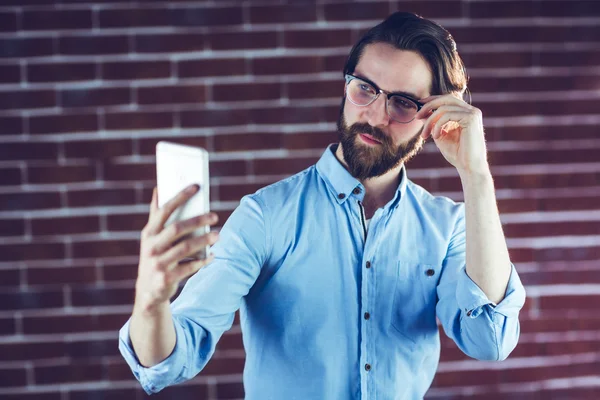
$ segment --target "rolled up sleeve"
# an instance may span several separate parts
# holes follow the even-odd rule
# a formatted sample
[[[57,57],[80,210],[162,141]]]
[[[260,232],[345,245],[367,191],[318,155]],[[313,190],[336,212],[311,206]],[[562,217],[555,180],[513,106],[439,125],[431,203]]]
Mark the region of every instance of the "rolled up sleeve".
[[[145,367],[141,365],[134,351],[129,334],[130,320],[119,330],[119,350],[135,376],[147,394],[155,393],[161,390],[166,386],[172,383],[177,383],[184,380],[187,357],[185,351],[186,346],[181,342],[185,336],[182,327],[176,320],[174,324],[176,332],[176,344],[172,353],[164,360],[158,364],[151,367]]]
[[[524,304],[526,295],[524,289],[514,265],[511,262],[511,272],[505,296],[501,302],[497,304],[489,300],[483,291],[466,273],[466,237],[464,221],[464,217],[458,219],[443,266],[442,275],[437,288],[438,300],[436,307],[436,313],[441,322],[445,332],[457,345],[464,353],[473,358],[481,360],[505,360],[517,344],[520,332],[519,313]]]
[[[496,304],[490,301],[478,285],[470,278],[466,272],[466,268],[462,269],[457,282],[456,293],[457,302],[460,309],[470,318],[476,318],[487,309],[483,306],[488,306],[490,312],[498,313],[506,317],[518,317],[520,310],[523,306],[525,301],[525,291],[514,265],[511,262],[511,272],[507,287],[506,293],[504,298],[500,303]]]

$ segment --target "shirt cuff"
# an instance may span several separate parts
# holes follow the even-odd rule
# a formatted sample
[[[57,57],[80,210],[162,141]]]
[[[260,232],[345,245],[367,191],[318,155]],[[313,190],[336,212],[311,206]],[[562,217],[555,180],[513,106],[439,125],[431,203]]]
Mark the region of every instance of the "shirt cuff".
[[[152,394],[161,390],[165,387],[178,381],[178,379],[184,372],[186,360],[184,341],[185,341],[185,334],[182,327],[174,318],[174,323],[176,334],[176,343],[173,352],[164,360],[158,364],[148,368],[141,365],[134,351],[129,334],[130,321],[129,319],[119,332],[119,349],[124,358],[144,390],[148,394]]]
[[[466,268],[463,268],[457,283],[456,293],[457,303],[466,316],[472,318],[476,318],[482,313],[485,306],[495,313],[499,313],[507,317],[516,317],[523,306],[525,301],[525,290],[513,264],[511,262],[511,272],[505,296],[500,303],[496,304],[488,299],[488,298],[478,285],[470,278],[466,272]]]

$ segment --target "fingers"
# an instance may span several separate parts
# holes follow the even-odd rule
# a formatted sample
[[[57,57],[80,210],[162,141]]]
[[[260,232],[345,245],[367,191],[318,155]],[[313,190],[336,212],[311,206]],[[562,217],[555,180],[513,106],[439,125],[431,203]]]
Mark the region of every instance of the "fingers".
[[[159,208],[157,204],[158,199],[154,200],[154,196],[152,201],[156,201],[156,209],[152,205],[153,212],[150,216],[148,223],[145,229],[149,235],[154,235],[160,232],[163,228],[165,223],[169,217],[178,207],[182,205],[194,195],[199,189],[199,185],[191,185],[177,194],[174,198],[167,202],[163,207]]]
[[[214,259],[214,255],[210,254],[206,259],[187,263],[185,264],[178,265],[176,269],[172,271],[173,279],[179,282],[195,273],[203,267],[211,263]]]
[[[458,123],[457,121],[461,120],[467,113],[461,112],[447,112],[440,117],[435,123],[431,131],[431,135],[433,139],[437,139],[441,135],[443,126],[450,122]]]
[[[171,224],[155,236],[155,240],[152,245],[154,254],[160,254],[171,247],[172,243],[178,239],[198,229],[206,226],[215,225],[218,221],[218,217],[216,213],[208,213]]]
[[[162,266],[169,266],[174,265],[180,261],[204,249],[208,245],[212,245],[217,242],[219,236],[217,232],[210,232],[210,233],[196,237],[192,237],[185,240],[176,245],[158,257],[158,263]]]
[[[439,108],[431,114],[424,124],[424,127],[420,135],[425,139],[431,136],[432,130],[438,120],[444,115],[450,112],[457,113],[464,112],[464,108],[458,106],[450,105],[444,105]]]
[[[157,212],[158,208],[158,204],[157,187],[154,187],[152,195],[152,198],[150,206],[150,217]]]
[[[441,96],[432,96],[419,100],[423,103],[425,103],[421,109],[417,113],[415,117],[417,119],[422,119],[427,117],[429,113],[444,106],[457,106],[462,107],[467,109],[472,107],[461,99],[451,94]]]

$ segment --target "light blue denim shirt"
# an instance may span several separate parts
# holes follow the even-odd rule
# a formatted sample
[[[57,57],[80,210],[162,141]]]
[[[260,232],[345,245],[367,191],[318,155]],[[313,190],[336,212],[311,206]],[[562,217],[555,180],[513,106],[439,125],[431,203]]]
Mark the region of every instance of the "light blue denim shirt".
[[[435,197],[409,180],[403,167],[401,182],[393,199],[373,215],[367,232],[362,205],[364,187],[336,160],[334,144],[327,149],[317,164],[291,177],[244,197],[221,230],[221,239],[213,248],[216,259],[188,280],[181,294],[172,304],[177,340],[173,354],[152,368],[141,367],[132,348],[128,333],[129,321],[120,331],[120,351],[147,393],[156,392],[167,386],[192,378],[202,370],[209,360],[221,335],[232,326],[235,311],[239,309],[246,359],[243,376],[246,400],[421,399],[431,384],[439,361],[440,342],[436,317],[440,320],[445,331],[467,355],[480,360],[504,360],[517,344],[519,333],[518,313],[525,301],[525,291],[513,266],[505,299],[494,305],[465,272],[465,226],[464,205],[443,197]]]

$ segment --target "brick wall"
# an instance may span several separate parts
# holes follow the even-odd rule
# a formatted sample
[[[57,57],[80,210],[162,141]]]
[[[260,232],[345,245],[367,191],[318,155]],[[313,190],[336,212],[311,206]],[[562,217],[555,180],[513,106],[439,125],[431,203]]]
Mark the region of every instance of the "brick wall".
[[[484,363],[468,360],[444,337],[441,366],[429,399],[481,398],[564,399],[600,398],[600,270],[600,142],[598,124],[600,120],[600,0],[483,1],[447,0],[343,2],[332,0],[304,1],[282,6],[283,1],[169,1],[1,0],[0,15],[0,399],[78,400],[83,399],[146,399],[118,352],[116,332],[131,312],[140,230],[145,223],[151,191],[155,183],[153,148],[161,138],[203,146],[211,151],[211,205],[224,221],[243,195],[310,166],[336,137],[334,126],[343,85],[341,70],[350,45],[368,28],[396,9],[414,11],[443,23],[454,35],[470,73],[474,104],[483,110],[498,199],[511,253],[528,291],[520,344],[505,363]],[[197,378],[152,398],[203,399],[242,399],[241,376],[244,358],[238,322],[224,335],[210,364]],[[431,144],[409,166],[410,178],[433,192],[461,200],[461,186],[456,173]]]

